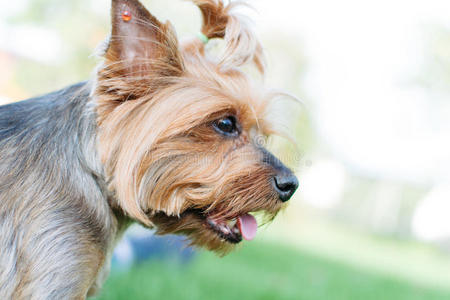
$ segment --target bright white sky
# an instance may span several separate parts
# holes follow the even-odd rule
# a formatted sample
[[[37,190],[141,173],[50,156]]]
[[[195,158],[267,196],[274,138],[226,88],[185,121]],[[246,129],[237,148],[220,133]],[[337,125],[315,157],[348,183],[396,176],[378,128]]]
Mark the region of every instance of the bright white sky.
[[[313,102],[316,124],[324,142],[329,144],[334,153],[353,167],[376,176],[389,177],[416,182],[445,181],[450,179],[450,101],[436,101],[439,95],[408,83],[420,73],[423,61],[423,50],[427,39],[424,25],[440,25],[450,29],[450,1],[446,0],[384,0],[372,1],[350,0],[316,0],[312,1],[296,0],[259,0],[250,2],[259,10],[259,18],[255,23],[261,31],[278,29],[298,37],[304,47],[308,60],[307,88],[308,101]]]

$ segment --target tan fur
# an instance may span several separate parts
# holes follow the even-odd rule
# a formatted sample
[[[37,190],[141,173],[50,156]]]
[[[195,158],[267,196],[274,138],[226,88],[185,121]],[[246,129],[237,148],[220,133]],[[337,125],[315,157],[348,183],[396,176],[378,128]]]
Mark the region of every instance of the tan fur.
[[[116,195],[117,206],[122,208],[126,214],[147,226],[157,225],[161,233],[177,232],[189,226],[195,228],[194,243],[215,250],[229,247],[201,225],[194,227],[188,218],[177,218],[187,209],[196,208],[220,214],[225,218],[236,217],[239,213],[263,210],[273,215],[281,208],[267,179],[273,175],[268,167],[261,163],[260,155],[252,142],[251,130],[256,128],[260,134],[271,133],[270,124],[264,118],[270,100],[270,93],[260,86],[256,87],[238,68],[245,63],[255,61],[262,72],[262,54],[260,44],[251,31],[233,13],[234,3],[226,7],[221,1],[193,1],[198,4],[204,17],[203,32],[210,38],[224,38],[228,44],[222,58],[211,57],[205,54],[202,43],[192,40],[182,45],[180,51],[173,31],[170,26],[136,20],[144,27],[137,29],[139,37],[148,27],[160,29],[159,33],[147,35],[145,40],[139,39],[142,49],[152,42],[154,53],[146,52],[147,57],[118,59],[110,54],[122,51],[121,47],[130,47],[119,43],[110,44],[105,56],[105,63],[99,72],[99,80],[96,97],[98,103],[99,129],[99,149],[102,160],[106,167],[109,185]],[[236,115],[244,132],[238,140],[225,140],[210,128],[210,123],[216,119],[231,114]],[[161,216],[154,218],[160,211],[169,217],[163,221]]]
[[[245,20],[236,13],[237,2],[226,5],[220,0],[192,0],[200,8],[203,18],[202,32],[210,39],[220,38],[225,40],[225,50],[217,57],[211,55],[199,39],[192,39],[180,44],[170,23],[162,24],[136,0],[112,0],[112,33],[107,43],[95,80],[13,106],[0,108],[0,243],[7,246],[0,248],[0,299],[82,299],[98,291],[107,273],[110,256],[117,241],[129,225],[135,221],[157,230],[157,234],[182,234],[188,237],[191,244],[224,254],[233,249],[234,243],[226,240],[207,225],[207,219],[230,220],[249,213],[260,213],[270,220],[285,206],[273,184],[274,177],[281,172],[290,176],[291,172],[255,141],[255,136],[274,134],[274,128],[266,118],[271,100],[279,95],[254,81],[241,70],[242,65],[253,64],[263,74],[264,66],[262,47]],[[237,120],[240,135],[227,136],[212,126],[219,120],[230,116]],[[132,17],[129,21],[121,19],[124,11],[130,12]]]

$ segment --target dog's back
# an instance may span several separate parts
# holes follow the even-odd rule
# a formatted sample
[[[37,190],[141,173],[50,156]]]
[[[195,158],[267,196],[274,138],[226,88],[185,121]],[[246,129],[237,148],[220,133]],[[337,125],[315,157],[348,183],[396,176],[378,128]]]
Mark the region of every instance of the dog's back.
[[[42,132],[40,129],[42,126],[47,127],[47,131],[50,132],[57,129],[48,127],[54,125],[63,120],[59,115],[67,106],[70,99],[77,99],[75,96],[82,93],[82,89],[87,83],[80,83],[58,91],[38,97],[11,104],[0,106],[0,145],[4,146],[5,140],[12,137],[18,138]],[[77,112],[69,112],[72,114]]]
[[[91,199],[102,199],[102,193],[94,179],[91,162],[84,160],[84,153],[95,140],[94,124],[95,116],[91,114],[87,106],[89,90],[84,82],[50,94],[0,107],[0,299],[63,299],[77,291],[86,290],[93,282],[85,282],[87,277],[91,281],[96,275],[77,274],[74,270],[79,270],[81,264],[102,265],[104,257],[95,245],[103,245],[108,242],[99,239],[106,236],[104,230],[110,225],[103,223],[108,222],[109,209],[105,202],[102,209],[98,202],[90,207],[86,195]],[[74,254],[69,259],[65,252],[70,250]],[[58,280],[53,279],[54,274],[58,274]],[[101,213],[101,218],[95,217]]]

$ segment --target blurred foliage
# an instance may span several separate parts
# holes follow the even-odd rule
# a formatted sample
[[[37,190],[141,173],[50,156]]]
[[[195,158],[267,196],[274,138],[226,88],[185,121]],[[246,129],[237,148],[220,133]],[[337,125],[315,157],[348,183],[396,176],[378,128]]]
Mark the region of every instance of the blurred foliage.
[[[355,226],[364,228],[374,233],[389,235],[393,237],[411,239],[412,235],[410,224],[414,213],[414,209],[419,201],[426,195],[427,189],[417,186],[400,182],[388,181],[381,182],[375,178],[359,177],[353,176],[347,183],[346,189],[342,196],[342,200],[337,206],[332,209],[332,213],[341,221]]]
[[[61,39],[63,45],[61,61],[53,64],[43,64],[38,62],[22,59],[18,61],[15,74],[16,82],[31,95],[47,92],[88,78],[97,62],[92,55],[96,47],[107,35],[107,24],[105,18],[99,18],[90,10],[89,1],[70,1],[64,2],[52,0],[35,0],[29,1],[25,10],[11,19],[12,24],[32,24],[41,28],[45,28],[56,32]]]
[[[424,48],[424,55],[425,59],[423,69],[418,78],[419,83],[423,86],[430,89],[443,91],[450,94],[450,30],[439,26],[427,26],[423,31],[427,42]]]
[[[279,244],[263,243],[247,244],[241,251],[220,259],[209,253],[203,253],[192,263],[181,267],[175,262],[166,261],[150,262],[133,268],[130,273],[114,273],[108,280],[98,300],[105,299],[111,300],[118,299],[197,299],[249,299],[342,300],[354,299],[377,300],[416,300],[449,299],[450,292],[435,290],[374,273],[362,271],[341,263],[296,250]]]
[[[42,24],[51,25],[65,20],[68,15],[74,15],[78,12],[82,12],[86,6],[86,4],[89,2],[85,0],[75,1],[77,2],[71,1],[63,2],[56,0],[32,0],[27,3],[26,9],[19,14],[12,17],[10,21],[18,23],[26,22],[30,22],[38,24]]]

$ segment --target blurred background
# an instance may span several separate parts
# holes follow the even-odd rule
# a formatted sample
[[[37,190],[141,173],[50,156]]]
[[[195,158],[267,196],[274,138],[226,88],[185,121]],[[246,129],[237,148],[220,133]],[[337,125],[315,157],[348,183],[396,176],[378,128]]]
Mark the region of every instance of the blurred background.
[[[271,224],[260,229],[256,241],[243,243],[237,251],[224,258],[186,247],[182,239],[174,237],[158,238],[143,228],[133,227],[118,248],[114,257],[112,273],[98,299],[450,299],[450,4],[448,0],[409,1],[404,0],[388,1],[345,0],[287,1],[254,0],[249,2],[257,11],[244,11],[252,18],[268,54],[268,85],[286,90],[300,98],[304,105],[279,100],[273,108],[298,143],[298,149],[280,139],[271,139],[269,147],[297,172],[301,185],[289,207]],[[0,105],[51,91],[90,77],[98,60],[92,53],[109,32],[109,0],[88,1],[17,0],[0,2]],[[190,2],[177,0],[143,0],[153,14],[174,24],[180,37],[193,36],[200,28],[200,14]]]

